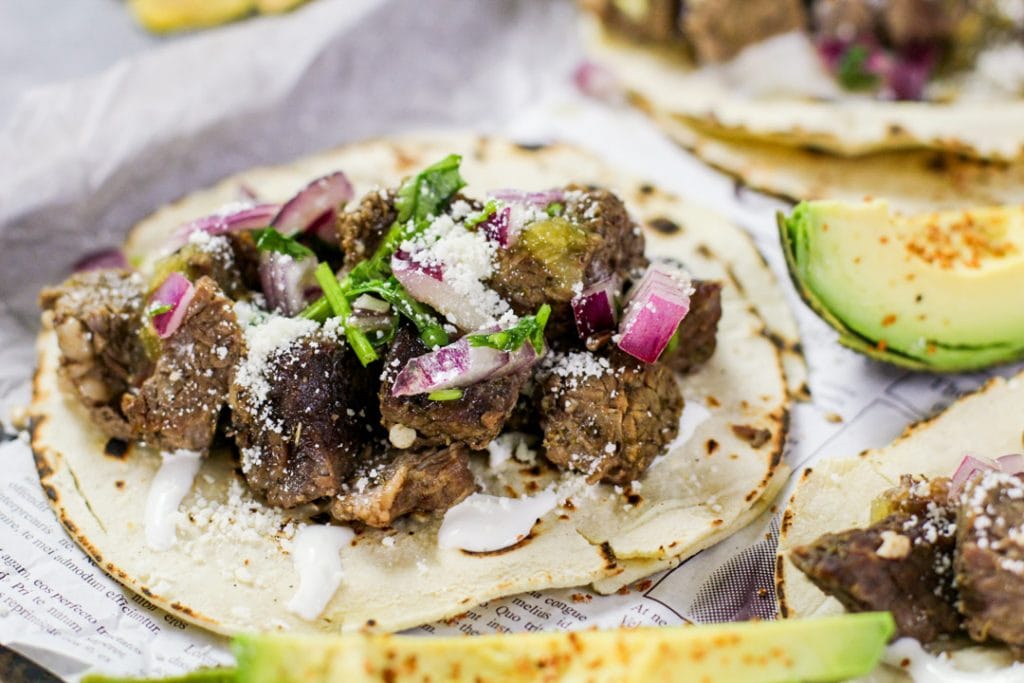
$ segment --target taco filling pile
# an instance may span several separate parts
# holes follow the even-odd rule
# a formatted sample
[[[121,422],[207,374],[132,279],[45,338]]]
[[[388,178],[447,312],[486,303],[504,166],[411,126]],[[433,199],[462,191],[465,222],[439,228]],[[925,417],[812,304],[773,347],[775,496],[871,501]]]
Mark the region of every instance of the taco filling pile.
[[[582,473],[588,481],[630,485],[676,436],[684,401],[671,370],[695,370],[714,352],[721,283],[692,280],[680,266],[644,257],[644,237],[614,193],[572,186],[540,193],[497,191],[479,200],[462,195],[458,156],[451,156],[394,188],[369,192],[349,212],[323,208],[353,190],[341,173],[315,181],[273,215],[256,206],[238,207],[185,226],[177,235],[184,244],[159,262],[152,279],[123,268],[84,271],[42,295],[43,308],[51,312],[62,354],[61,374],[107,436],[171,452],[208,452],[217,439],[234,441],[247,485],[271,505],[286,508],[312,504],[337,520],[384,528],[406,513],[445,511],[477,490],[468,453],[489,449],[496,458],[520,444],[537,447],[556,467]]]
[[[670,48],[699,66],[734,61],[734,76],[758,53],[759,58],[782,58],[791,88],[804,88],[807,96],[829,98],[844,93],[861,93],[888,100],[946,101],[959,96],[1020,96],[1024,69],[1024,18],[1013,3],[967,0],[816,0],[807,3],[799,0],[652,0],[648,2],[621,2],[614,0],[588,0],[582,3],[594,11],[608,31],[627,39]],[[819,70],[801,60],[816,57],[821,74],[831,76],[832,84],[818,77]],[[973,75],[970,84],[959,80],[965,72]]]

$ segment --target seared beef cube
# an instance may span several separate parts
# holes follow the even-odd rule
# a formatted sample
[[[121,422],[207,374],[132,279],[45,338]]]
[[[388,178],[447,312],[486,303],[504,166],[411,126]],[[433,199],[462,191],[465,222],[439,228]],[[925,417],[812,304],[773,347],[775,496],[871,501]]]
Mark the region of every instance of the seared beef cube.
[[[288,508],[337,494],[358,461],[368,456],[379,434],[376,425],[378,418],[372,397],[376,390],[376,371],[365,368],[333,331],[299,319],[275,318],[267,324],[269,331],[256,330],[255,335],[281,339],[275,347],[250,349],[231,389],[232,422],[242,459],[242,469],[251,489],[264,495],[269,504]]]
[[[184,449],[198,451],[207,450],[213,439],[219,415],[226,401],[235,365],[243,353],[244,343],[231,301],[222,293],[212,279],[203,276],[194,284],[195,292],[179,328],[169,337],[160,341],[161,350],[153,372],[137,390],[125,394],[122,400],[122,410],[131,423],[134,437],[162,450]]]
[[[345,211],[339,213],[336,227],[344,257],[344,268],[348,270],[372,255],[376,250],[384,236],[397,218],[397,211],[394,205],[395,194],[389,190],[370,191],[353,210]]]
[[[690,310],[679,326],[676,338],[663,353],[659,361],[677,372],[685,374],[695,370],[712,356],[716,347],[716,333],[721,314],[721,283],[713,281],[694,280],[693,285],[695,290],[690,299]]]
[[[885,30],[891,43],[898,47],[917,45],[945,44],[951,39],[958,23],[970,8],[970,0],[886,0],[882,10],[882,19]]]
[[[818,0],[814,6],[814,16],[816,27],[816,33],[819,37],[846,42],[852,42],[858,39],[872,39],[876,36],[879,20],[877,3],[872,0]]]
[[[684,31],[692,46],[699,63],[727,61],[748,46],[779,34],[805,29],[808,22],[802,0],[691,0],[687,3],[683,21]]]
[[[131,426],[121,410],[121,397],[130,388],[140,383],[149,373],[152,366],[139,333],[143,325],[145,282],[140,275],[121,270],[94,270],[75,274],[59,286],[45,289],[40,296],[40,306],[50,314],[61,352],[60,373],[63,382],[68,385],[89,411],[96,425],[107,435],[125,440],[133,439]]]
[[[154,281],[160,283],[170,272],[179,271],[194,282],[205,276],[211,278],[226,296],[234,300],[242,298],[252,291],[259,291],[260,281],[258,272],[259,252],[252,234],[248,232],[219,235],[211,235],[201,231],[193,232],[188,242],[176,252],[168,256],[157,265]]]
[[[581,0],[582,4],[597,15],[605,26],[610,30],[636,40],[664,43],[677,41],[681,43],[682,36],[679,23],[683,4],[682,0],[642,0],[638,2],[631,0],[627,3],[620,0]]]
[[[962,496],[957,531],[957,546],[955,562],[956,580],[960,593],[959,609],[964,616],[967,630],[972,639],[979,641],[994,639],[1008,643],[1019,656],[1024,650],[1024,481],[1018,476],[999,473],[989,473],[970,482]]]
[[[548,376],[541,386],[540,406],[544,453],[549,460],[559,466],[580,471],[588,475],[588,481],[627,484],[640,478],[653,460],[677,434],[684,401],[672,372],[659,364],[645,364],[616,350],[606,357],[587,352],[573,352],[559,356],[547,370]]]
[[[826,534],[808,545],[795,548],[790,555],[791,560],[819,589],[839,600],[847,610],[854,612],[879,610],[892,612],[900,636],[912,637],[926,644],[959,632],[961,620],[954,606],[956,599],[953,566],[956,522],[955,511],[946,498],[947,485],[945,481],[934,484],[904,478],[901,492],[890,494],[884,504],[895,512],[866,528]]]
[[[428,353],[428,349],[411,328],[403,326],[397,333],[384,362],[385,369],[379,393],[382,424],[389,430],[393,445],[402,448],[420,448],[458,443],[464,443],[474,450],[482,449],[498,436],[514,408],[521,389],[531,373],[528,369],[465,387],[461,397],[454,400],[440,401],[430,400],[426,394],[407,396],[392,396],[391,389],[393,381],[409,359]]]
[[[380,456],[363,461],[346,483],[342,492],[331,502],[330,513],[337,519],[343,521],[357,520],[374,527],[388,527],[399,517],[412,512],[428,513],[445,511],[475,491],[476,483],[469,466],[468,450],[460,443],[448,447],[418,452],[403,450],[391,450]]]
[[[497,251],[496,272],[488,284],[505,300],[517,315],[532,315],[546,302],[552,307],[547,329],[549,341],[568,335],[577,340],[570,300],[580,289],[614,274],[625,280],[633,272],[646,266],[643,234],[629,216],[624,204],[613,194],[605,190],[586,190],[572,185],[567,190],[564,214],[529,223],[509,246]]]

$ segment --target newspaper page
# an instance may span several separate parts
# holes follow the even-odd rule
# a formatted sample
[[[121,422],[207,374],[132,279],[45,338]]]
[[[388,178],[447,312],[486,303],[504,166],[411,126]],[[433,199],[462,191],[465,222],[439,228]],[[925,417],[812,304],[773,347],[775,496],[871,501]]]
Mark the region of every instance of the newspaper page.
[[[491,12],[474,11],[477,2],[318,2],[290,16],[239,26],[172,45],[90,79],[37,92],[21,101],[11,125],[0,133],[0,156],[12,162],[0,181],[0,403],[4,414],[0,461],[0,642],[72,682],[91,670],[130,675],[161,675],[232,662],[227,640],[185,623],[124,589],[98,569],[62,530],[39,485],[26,435],[9,420],[29,399],[38,315],[34,302],[41,285],[61,280],[76,256],[120,241],[126,227],[158,205],[235,170],[366,137],[446,125],[500,133],[530,142],[561,139],[581,144],[632,173],[722,213],[748,230],[783,284],[802,331],[812,400],[793,405],[786,457],[794,473],[819,458],[854,453],[889,442],[909,424],[937,412],[996,373],[1010,374],[1014,368],[956,376],[921,375],[881,366],[838,346],[833,332],[804,307],[790,287],[775,232],[774,213],[785,205],[739,187],[670,144],[639,112],[588,100],[572,90],[571,72],[582,56],[575,41],[575,11],[571,3],[496,1]],[[678,565],[604,597],[584,587],[529,593],[481,604],[450,620],[413,629],[418,634],[466,634],[771,619],[776,613],[773,579],[779,513],[789,493],[783,492],[761,517],[736,534]],[[256,54],[267,63],[257,76],[228,59],[206,72],[194,68],[223,54]],[[385,33],[404,36],[383,46],[374,36]],[[438,64],[462,64],[461,72],[447,73]]]

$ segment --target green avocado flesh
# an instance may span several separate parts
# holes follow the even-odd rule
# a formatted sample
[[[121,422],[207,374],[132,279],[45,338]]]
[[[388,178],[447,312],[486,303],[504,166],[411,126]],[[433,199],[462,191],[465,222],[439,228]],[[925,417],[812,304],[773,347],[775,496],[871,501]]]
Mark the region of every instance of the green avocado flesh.
[[[839,342],[876,359],[914,369],[938,371],[958,371],[982,368],[1024,357],[1024,207],[993,207],[901,217],[890,213],[885,202],[812,201],[799,204],[788,217],[779,213],[780,236],[792,279],[806,302],[840,334]]]
[[[705,681],[709,683],[778,683],[800,681],[826,683],[863,675],[874,669],[895,629],[889,613],[860,613],[816,619],[596,631],[538,633],[466,637],[253,635],[235,638],[234,648],[238,663],[237,670],[221,670],[227,678],[195,678],[196,683],[222,680],[243,683],[356,683],[374,681],[551,681]],[[101,683],[119,680],[91,677],[85,683]]]

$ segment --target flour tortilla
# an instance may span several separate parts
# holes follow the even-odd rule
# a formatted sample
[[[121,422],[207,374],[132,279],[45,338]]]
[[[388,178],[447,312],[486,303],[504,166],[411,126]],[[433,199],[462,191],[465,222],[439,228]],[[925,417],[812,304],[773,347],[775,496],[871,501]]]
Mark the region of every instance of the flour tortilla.
[[[1010,379],[994,378],[979,390],[961,399],[935,418],[912,426],[891,445],[852,457],[830,459],[804,470],[782,519],[776,581],[780,612],[786,618],[807,618],[841,613],[845,610],[836,599],[825,594],[791,563],[787,554],[795,547],[809,543],[826,533],[867,526],[870,522],[871,501],[884,491],[898,485],[901,474],[918,474],[933,477],[950,475],[967,453],[993,457],[1020,451],[1024,420],[1019,409],[1024,403],[1024,376],[1023,372]],[[983,659],[1005,665],[1011,662],[1003,648],[968,648],[968,652],[956,656],[967,658],[983,653]]]
[[[967,100],[946,104],[915,102],[882,102],[851,95],[831,101],[815,101],[790,98],[752,98],[741,95],[711,67],[695,69],[678,55],[612,37],[588,16],[582,26],[587,49],[596,61],[610,68],[630,93],[643,99],[658,111],[679,117],[700,127],[741,140],[765,142],[800,148],[809,146],[838,156],[855,156],[884,151],[916,149],[936,149],[963,153],[977,158],[1009,160],[1024,156],[1024,101],[1019,98],[996,102]]]
[[[639,486],[633,506],[610,486],[589,487],[573,498],[575,510],[560,509],[545,516],[525,542],[506,550],[477,556],[436,547],[437,518],[405,519],[390,531],[368,530],[341,552],[346,579],[317,620],[305,621],[285,609],[298,584],[288,551],[288,518],[302,515],[263,506],[249,497],[227,454],[214,452],[204,463],[193,488],[180,507],[177,545],[166,553],[148,549],[142,524],[147,492],[160,461],[157,453],[135,445],[121,458],[103,454],[106,441],[75,400],[60,393],[57,376],[58,352],[53,332],[45,328],[39,339],[39,369],[35,380],[33,446],[43,486],[67,530],[106,572],[155,604],[207,629],[228,634],[251,630],[348,631],[370,628],[392,631],[458,614],[485,600],[530,590],[598,584],[607,589],[617,587],[613,577],[634,575],[636,566],[655,568],[691,555],[746,523],[787,474],[781,458],[789,400],[776,333],[765,327],[758,302],[792,326],[776,284],[744,233],[721,218],[614,171],[587,154],[568,146],[522,147],[502,141],[462,136],[375,141],[342,148],[279,167],[254,169],[186,197],[138,224],[125,246],[132,262],[148,264],[176,226],[234,200],[241,185],[268,200],[283,201],[312,178],[342,168],[357,187],[357,196],[374,187],[389,185],[451,152],[463,154],[470,195],[495,187],[547,188],[572,181],[608,186],[625,199],[639,222],[665,218],[682,229],[669,237],[647,227],[649,253],[679,257],[698,276],[725,282],[717,351],[703,369],[679,382],[688,403],[709,411],[691,438],[654,464]],[[491,493],[533,492],[558,476],[548,471],[536,477],[517,464],[489,473],[481,457],[473,463]],[[769,430],[770,438],[758,448],[736,436],[733,424]],[[758,301],[744,296],[758,287]],[[709,455],[708,439],[718,442]]]
[[[646,103],[637,101],[671,139],[712,166],[734,177],[748,187],[793,201],[820,199],[859,201],[867,197],[885,197],[895,212],[912,214],[974,206],[1012,205],[1024,203],[1024,162],[991,162],[968,158],[951,152],[916,150],[884,152],[856,158],[839,157],[772,143],[733,140],[699,131],[679,117],[654,110]]]

